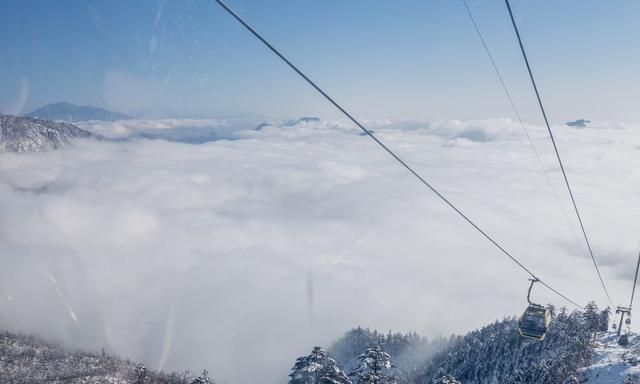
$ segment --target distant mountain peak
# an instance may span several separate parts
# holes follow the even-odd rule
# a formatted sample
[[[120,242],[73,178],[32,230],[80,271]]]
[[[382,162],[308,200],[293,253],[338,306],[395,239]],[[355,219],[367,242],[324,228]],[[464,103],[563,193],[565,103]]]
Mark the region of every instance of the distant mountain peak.
[[[61,122],[56,122],[29,117],[21,117],[9,115],[0,115],[0,152],[33,152],[51,150],[59,148],[76,138],[95,138],[102,139],[102,136],[97,135],[69,123]]]
[[[259,131],[272,126],[281,127],[295,127],[296,125],[303,124],[316,123],[322,121],[317,117],[310,117],[304,116],[295,120],[293,119],[285,121],[273,122],[275,123],[269,122],[263,122],[258,125],[254,128],[255,131]]]
[[[320,122],[320,119],[317,117],[309,117],[303,116],[296,120],[290,120],[283,124],[287,127],[294,126],[300,124],[306,124],[311,123]]]
[[[566,125],[570,127],[579,128],[585,128],[590,122],[590,120],[580,119],[577,120],[569,122],[566,122]]]
[[[263,122],[255,127],[254,130],[259,131],[270,126],[271,126],[271,124],[266,122]]]
[[[124,114],[107,110],[102,108],[87,105],[85,106],[80,106],[67,102],[58,102],[45,105],[23,116],[51,120],[67,121],[71,122],[95,120],[106,121],[113,121],[117,120],[130,119],[130,117]]]
[[[296,124],[303,123],[320,122],[320,119],[317,117],[301,117],[294,123]]]

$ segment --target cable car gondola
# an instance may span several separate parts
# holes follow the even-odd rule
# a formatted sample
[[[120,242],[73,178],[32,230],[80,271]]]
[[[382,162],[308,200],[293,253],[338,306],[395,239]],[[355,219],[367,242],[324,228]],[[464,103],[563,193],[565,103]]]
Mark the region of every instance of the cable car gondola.
[[[524,337],[542,341],[546,334],[551,318],[550,310],[544,306],[531,302],[530,298],[530,294],[534,283],[538,281],[538,279],[531,279],[531,284],[529,288],[527,298],[529,305],[518,321],[518,330],[520,335]]]

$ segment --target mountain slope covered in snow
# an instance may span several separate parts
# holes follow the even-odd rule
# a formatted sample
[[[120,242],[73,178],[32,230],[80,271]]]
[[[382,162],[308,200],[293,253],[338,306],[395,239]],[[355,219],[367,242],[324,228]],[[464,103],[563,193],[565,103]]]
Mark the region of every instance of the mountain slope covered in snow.
[[[624,347],[619,345],[616,333],[610,333],[606,332],[597,337],[592,350],[592,357],[590,365],[581,369],[577,383],[618,384],[616,383],[629,384],[640,383],[640,366],[638,365],[640,361],[640,336],[636,334],[628,334],[629,344]]]
[[[517,319],[509,318],[491,324],[462,336],[456,337],[451,341],[450,347],[433,357],[422,374],[415,383],[430,383],[444,375],[451,375],[461,382],[467,384],[499,383],[504,384],[528,383],[547,384],[563,383],[574,376],[579,369],[588,363],[591,351],[589,344],[591,332],[598,327],[598,323],[591,323],[589,317],[582,311],[568,312],[562,309],[554,316],[544,341],[535,341],[521,337],[517,330]]]
[[[517,319],[513,317],[498,321],[462,336],[453,336],[447,340],[430,342],[414,334],[384,334],[359,328],[350,331],[329,349],[330,354],[346,373],[353,368],[355,358],[366,348],[378,346],[391,355],[396,368],[395,377],[400,384],[431,384],[445,377],[452,377],[465,384],[530,383],[542,384],[575,383],[582,374],[582,368],[590,364],[592,353],[592,336],[594,332],[606,330],[608,325],[609,310],[600,311],[595,304],[590,303],[585,310],[569,312],[563,308],[558,310],[543,341],[535,341],[521,337],[517,330]]]
[[[100,138],[102,137],[68,123],[55,122],[27,117],[20,117],[9,115],[0,115],[0,152],[35,152],[56,149],[76,138]]]
[[[342,372],[343,381],[350,383],[361,383],[352,376],[358,355],[372,345],[388,353],[392,361],[389,383],[408,384],[455,383],[473,384],[522,383],[551,384],[614,383],[629,384],[640,383],[640,367],[637,366],[640,354],[640,337],[632,333],[629,337],[629,346],[619,347],[615,333],[599,332],[594,342],[593,333],[608,323],[608,311],[598,311],[594,305],[586,311],[567,312],[563,308],[558,312],[544,342],[525,340],[517,334],[515,318],[507,318],[461,336],[430,341],[415,334],[383,333],[357,328],[348,332],[329,349],[329,357],[335,358],[336,372]],[[142,365],[104,353],[94,353],[68,350],[35,337],[5,332],[0,334],[0,374],[3,383],[69,382],[74,383],[207,383],[209,379],[205,370],[199,377],[188,372],[170,373],[149,370]]]
[[[181,384],[190,383],[205,384],[210,382],[206,370],[199,377],[186,371],[181,373],[167,373],[149,370],[143,365],[105,353],[94,353],[79,351],[70,351],[56,345],[43,341],[37,337],[21,335],[8,332],[0,333],[0,382],[4,384],[67,383],[96,384],[100,383],[119,384],[139,383],[150,384]]]

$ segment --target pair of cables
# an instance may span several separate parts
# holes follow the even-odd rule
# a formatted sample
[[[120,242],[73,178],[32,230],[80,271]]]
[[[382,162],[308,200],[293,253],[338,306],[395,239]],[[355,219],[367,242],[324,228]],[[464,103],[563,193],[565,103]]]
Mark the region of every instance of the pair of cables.
[[[503,245],[483,229],[400,157],[361,123],[342,106],[277,49],[222,0],[215,0],[222,8],[296,73],[361,130],[367,136],[433,193],[459,216],[470,225],[503,254],[528,274],[531,278],[536,280],[554,293],[577,307],[582,308],[579,304],[551,286],[535,274],[518,259],[505,249]],[[556,156],[560,165],[566,185],[586,243],[602,286],[608,299],[612,302],[601,275],[568,180],[565,169],[542,102],[515,20],[508,0],[505,0],[511,19],[527,68],[546,126],[551,138]],[[541,166],[543,166],[530,138],[514,103],[494,60],[465,0],[463,0],[465,6],[503,87],[532,147]],[[552,188],[553,186],[546,171],[542,168]],[[554,188],[554,192],[559,202],[557,193]]]

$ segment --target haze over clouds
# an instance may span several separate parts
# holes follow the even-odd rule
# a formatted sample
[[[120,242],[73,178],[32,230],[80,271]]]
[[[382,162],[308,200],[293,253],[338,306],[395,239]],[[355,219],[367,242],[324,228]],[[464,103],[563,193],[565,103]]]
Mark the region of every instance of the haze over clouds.
[[[27,154],[0,153],[0,322],[15,330],[39,333],[74,346],[105,349],[166,369],[209,369],[217,378],[231,383],[276,382],[283,380],[295,358],[317,344],[326,346],[349,327],[360,325],[385,330],[416,331],[429,337],[464,332],[506,315],[519,313],[524,306],[528,278],[369,140],[344,122],[277,125],[254,132],[255,122],[215,120],[136,120],[113,123],[88,123],[83,126],[108,136],[134,139],[114,142],[78,141],[61,151]],[[606,305],[592,266],[564,218],[517,123],[504,119],[474,121],[368,121],[370,128],[476,221],[552,285],[582,303],[592,299]],[[638,245],[640,174],[635,166],[640,160],[638,125],[596,122],[581,131],[559,126],[556,131],[573,186],[605,278],[616,301],[627,302]],[[533,126],[531,133],[567,210],[572,212],[543,129]],[[165,140],[141,139],[139,135],[179,129],[190,135],[200,131],[201,145],[183,143],[177,134]],[[567,304],[541,287],[534,292],[536,300],[561,306]]]

